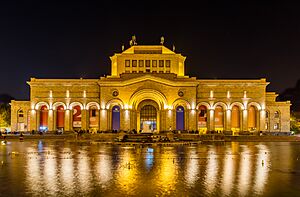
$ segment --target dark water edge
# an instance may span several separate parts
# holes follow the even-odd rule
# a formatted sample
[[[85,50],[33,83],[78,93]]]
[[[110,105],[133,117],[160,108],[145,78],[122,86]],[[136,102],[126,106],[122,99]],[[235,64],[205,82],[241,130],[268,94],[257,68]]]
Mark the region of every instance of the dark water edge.
[[[300,142],[210,142],[198,144],[110,144],[85,140],[56,140],[52,139],[34,140],[26,139],[22,142],[15,140],[8,140],[9,143],[0,145],[0,196],[300,196]]]

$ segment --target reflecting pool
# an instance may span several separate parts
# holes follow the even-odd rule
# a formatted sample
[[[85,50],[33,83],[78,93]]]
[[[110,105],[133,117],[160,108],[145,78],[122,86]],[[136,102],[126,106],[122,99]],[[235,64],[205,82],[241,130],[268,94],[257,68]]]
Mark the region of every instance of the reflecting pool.
[[[168,146],[155,144],[151,145],[139,145],[131,146],[84,142],[74,142],[50,140],[37,141],[9,141],[5,144],[0,144],[0,196],[144,196],[272,196],[300,196],[300,143],[292,142],[252,142],[242,143],[237,142],[191,145],[180,145]]]

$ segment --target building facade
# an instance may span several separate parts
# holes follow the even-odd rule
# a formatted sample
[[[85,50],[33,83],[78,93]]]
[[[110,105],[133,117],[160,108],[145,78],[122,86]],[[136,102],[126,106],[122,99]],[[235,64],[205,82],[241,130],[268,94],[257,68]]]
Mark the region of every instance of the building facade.
[[[60,129],[67,131],[79,130],[100,131],[104,132],[115,130],[121,130],[125,131],[132,130],[147,132],[176,130],[197,131],[204,134],[210,131],[238,133],[244,131],[254,132],[263,131],[277,132],[282,131],[290,131],[290,102],[276,102],[277,93],[271,92],[266,92],[266,88],[269,83],[266,79],[240,80],[203,80],[185,75],[185,57],[162,45],[133,45],[129,48],[110,57],[111,61],[111,75],[95,79],[42,79],[32,78],[27,82],[30,87],[30,101],[11,101],[11,131],[18,131],[54,131]]]

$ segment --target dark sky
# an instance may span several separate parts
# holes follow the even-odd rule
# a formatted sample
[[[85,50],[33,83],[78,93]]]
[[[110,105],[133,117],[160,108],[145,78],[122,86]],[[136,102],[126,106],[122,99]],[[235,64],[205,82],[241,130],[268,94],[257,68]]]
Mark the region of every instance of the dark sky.
[[[176,51],[187,57],[186,62],[186,74],[201,79],[251,79],[266,78],[271,83],[268,87],[268,91],[274,91],[280,93],[287,88],[294,87],[300,76],[300,6],[283,1],[276,3],[253,1],[246,3],[228,0],[221,3],[217,1],[194,1],[195,3],[187,1],[176,2],[137,1],[109,1],[105,3],[101,1],[44,1],[15,1],[0,1],[0,64],[1,68],[0,87],[0,93],[6,93],[18,99],[29,99],[29,87],[26,83],[31,77],[42,78],[97,78],[110,73],[110,61],[109,56],[121,51],[122,43],[127,48],[132,35],[136,35],[138,44],[159,44],[161,35],[165,37],[165,46],[172,48],[173,43],[176,47]]]

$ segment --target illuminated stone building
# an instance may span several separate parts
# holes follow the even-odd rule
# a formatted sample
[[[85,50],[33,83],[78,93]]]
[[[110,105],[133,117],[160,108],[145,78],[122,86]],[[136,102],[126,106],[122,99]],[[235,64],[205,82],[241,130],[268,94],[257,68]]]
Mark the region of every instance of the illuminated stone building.
[[[176,130],[197,131],[204,133],[211,131],[223,132],[228,131],[238,132],[245,131],[290,131],[290,102],[276,102],[277,93],[271,92],[266,92],[266,87],[269,83],[266,79],[240,80],[203,80],[185,75],[185,57],[162,45],[137,45],[133,43],[129,48],[111,56],[111,74],[99,79],[42,79],[32,78],[27,82],[30,87],[30,101],[11,101],[12,111],[11,127],[12,131],[22,131],[41,130],[54,131],[58,129],[69,131],[81,129],[91,131],[134,130],[147,132]]]

